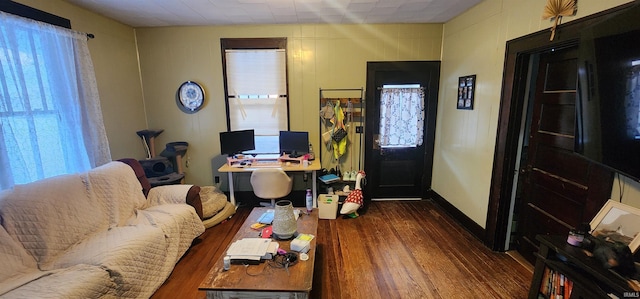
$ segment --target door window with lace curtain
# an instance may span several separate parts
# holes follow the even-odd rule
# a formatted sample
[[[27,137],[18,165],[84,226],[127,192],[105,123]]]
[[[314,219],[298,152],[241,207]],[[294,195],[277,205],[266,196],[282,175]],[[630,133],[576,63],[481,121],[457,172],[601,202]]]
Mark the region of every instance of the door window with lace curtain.
[[[384,85],[381,90],[380,113],[379,144],[380,148],[392,148],[415,147],[421,146],[423,142],[424,118],[424,89],[417,84],[410,84],[408,85]]]

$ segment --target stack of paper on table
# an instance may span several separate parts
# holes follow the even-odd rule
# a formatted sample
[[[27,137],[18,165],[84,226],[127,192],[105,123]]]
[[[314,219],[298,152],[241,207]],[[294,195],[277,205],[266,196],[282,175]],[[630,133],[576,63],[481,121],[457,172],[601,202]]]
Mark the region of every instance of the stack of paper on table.
[[[229,256],[232,262],[241,263],[259,262],[264,259],[271,259],[276,254],[279,244],[270,239],[260,238],[244,238],[233,243],[232,243],[227,251],[227,256]]]

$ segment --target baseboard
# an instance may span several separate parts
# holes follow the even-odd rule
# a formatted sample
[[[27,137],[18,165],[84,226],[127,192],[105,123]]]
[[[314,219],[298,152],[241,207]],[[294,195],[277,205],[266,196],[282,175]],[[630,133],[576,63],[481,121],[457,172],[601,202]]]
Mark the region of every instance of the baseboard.
[[[470,218],[450,203],[436,192],[432,190],[427,192],[428,196],[436,203],[446,212],[458,222],[467,230],[477,238],[484,243],[485,234],[486,232],[484,228],[483,228]]]

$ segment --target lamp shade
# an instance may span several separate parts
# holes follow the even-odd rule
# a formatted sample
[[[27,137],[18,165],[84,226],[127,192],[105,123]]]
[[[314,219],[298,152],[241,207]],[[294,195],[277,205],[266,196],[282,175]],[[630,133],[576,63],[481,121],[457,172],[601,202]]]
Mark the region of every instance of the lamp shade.
[[[293,208],[291,201],[287,200],[277,201],[275,206],[274,217],[272,224],[272,231],[276,238],[279,239],[284,240],[292,238],[295,233],[297,229],[297,224],[294,213]]]

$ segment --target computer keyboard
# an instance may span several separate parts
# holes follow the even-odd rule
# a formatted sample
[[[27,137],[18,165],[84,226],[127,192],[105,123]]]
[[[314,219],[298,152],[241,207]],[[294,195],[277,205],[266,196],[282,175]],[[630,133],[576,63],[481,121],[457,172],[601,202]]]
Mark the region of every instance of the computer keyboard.
[[[255,160],[251,165],[251,167],[281,167],[281,162],[280,162],[277,160]]]
[[[257,159],[273,160],[277,160],[280,156],[280,154],[258,154],[254,157]]]

